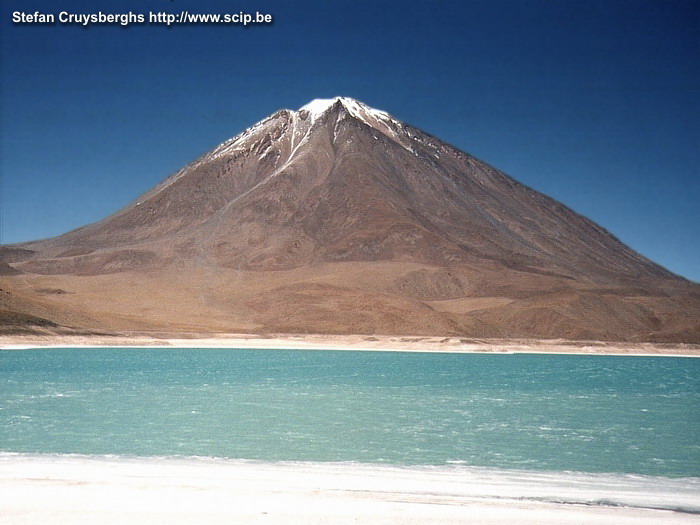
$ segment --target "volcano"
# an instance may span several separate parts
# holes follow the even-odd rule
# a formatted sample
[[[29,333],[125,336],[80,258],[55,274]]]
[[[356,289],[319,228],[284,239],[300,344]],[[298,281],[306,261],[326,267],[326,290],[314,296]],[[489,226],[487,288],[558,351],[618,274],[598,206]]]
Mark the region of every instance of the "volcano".
[[[296,111],[280,110],[188,165],[112,216],[55,238],[0,247],[0,306],[6,326],[25,318],[24,328],[36,320],[82,329],[223,332],[424,335],[674,342],[700,342],[700,286],[681,278],[635,252],[592,221],[471,156],[422,131],[355,100],[341,97],[313,101]]]

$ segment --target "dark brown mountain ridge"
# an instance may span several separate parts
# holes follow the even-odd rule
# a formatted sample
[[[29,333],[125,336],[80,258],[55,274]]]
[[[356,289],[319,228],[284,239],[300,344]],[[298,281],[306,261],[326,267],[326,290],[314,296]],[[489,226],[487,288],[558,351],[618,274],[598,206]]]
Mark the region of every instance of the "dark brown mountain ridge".
[[[313,101],[297,111],[281,110],[194,161],[114,215],[58,237],[0,248],[0,279],[21,301],[20,313],[38,315],[31,305],[82,328],[328,333],[443,334],[489,337],[546,337],[638,341],[700,342],[700,287],[668,271],[630,249],[598,225],[557,202],[442,141],[350,98]],[[68,294],[41,294],[37,289],[62,289]]]

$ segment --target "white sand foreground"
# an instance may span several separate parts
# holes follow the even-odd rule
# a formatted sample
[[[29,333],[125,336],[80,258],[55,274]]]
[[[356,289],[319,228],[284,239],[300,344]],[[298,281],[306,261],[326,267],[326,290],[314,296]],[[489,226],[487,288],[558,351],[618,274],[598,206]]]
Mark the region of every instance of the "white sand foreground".
[[[592,475],[572,475],[563,481],[561,476],[533,473],[496,474],[486,470],[407,468],[344,464],[291,463],[266,463],[204,459],[162,459],[2,454],[0,458],[0,524],[132,524],[369,524],[539,524],[675,524],[700,523],[700,515],[639,507],[673,506],[700,510],[697,480],[671,480],[669,485],[658,486],[654,478],[630,477],[623,480]],[[632,507],[587,505],[582,503],[605,500],[613,494],[615,503]],[[569,502],[562,505],[550,501],[557,499]]]

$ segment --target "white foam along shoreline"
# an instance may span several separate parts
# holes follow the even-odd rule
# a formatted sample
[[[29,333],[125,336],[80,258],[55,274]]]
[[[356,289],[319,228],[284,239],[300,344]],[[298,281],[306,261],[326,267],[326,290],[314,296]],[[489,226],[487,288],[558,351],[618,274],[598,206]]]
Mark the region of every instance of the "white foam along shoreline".
[[[404,467],[343,463],[273,463],[205,458],[129,458],[108,456],[40,455],[0,453],[0,524],[144,524],[148,523],[189,524],[249,523],[304,524],[457,524],[468,523],[493,524],[513,523],[528,524],[639,524],[700,523],[700,478],[669,478],[599,474],[510,471],[461,467]]]

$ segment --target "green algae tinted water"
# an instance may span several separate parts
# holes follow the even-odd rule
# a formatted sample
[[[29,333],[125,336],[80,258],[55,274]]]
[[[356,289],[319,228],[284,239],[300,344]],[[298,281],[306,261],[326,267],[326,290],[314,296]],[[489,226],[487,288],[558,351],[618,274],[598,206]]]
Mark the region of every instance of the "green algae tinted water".
[[[0,452],[146,456],[205,456],[273,461],[331,461],[409,465],[458,465],[508,469],[624,473],[672,477],[700,477],[700,359],[686,358],[549,355],[512,355],[213,349],[112,349],[0,350]]]

